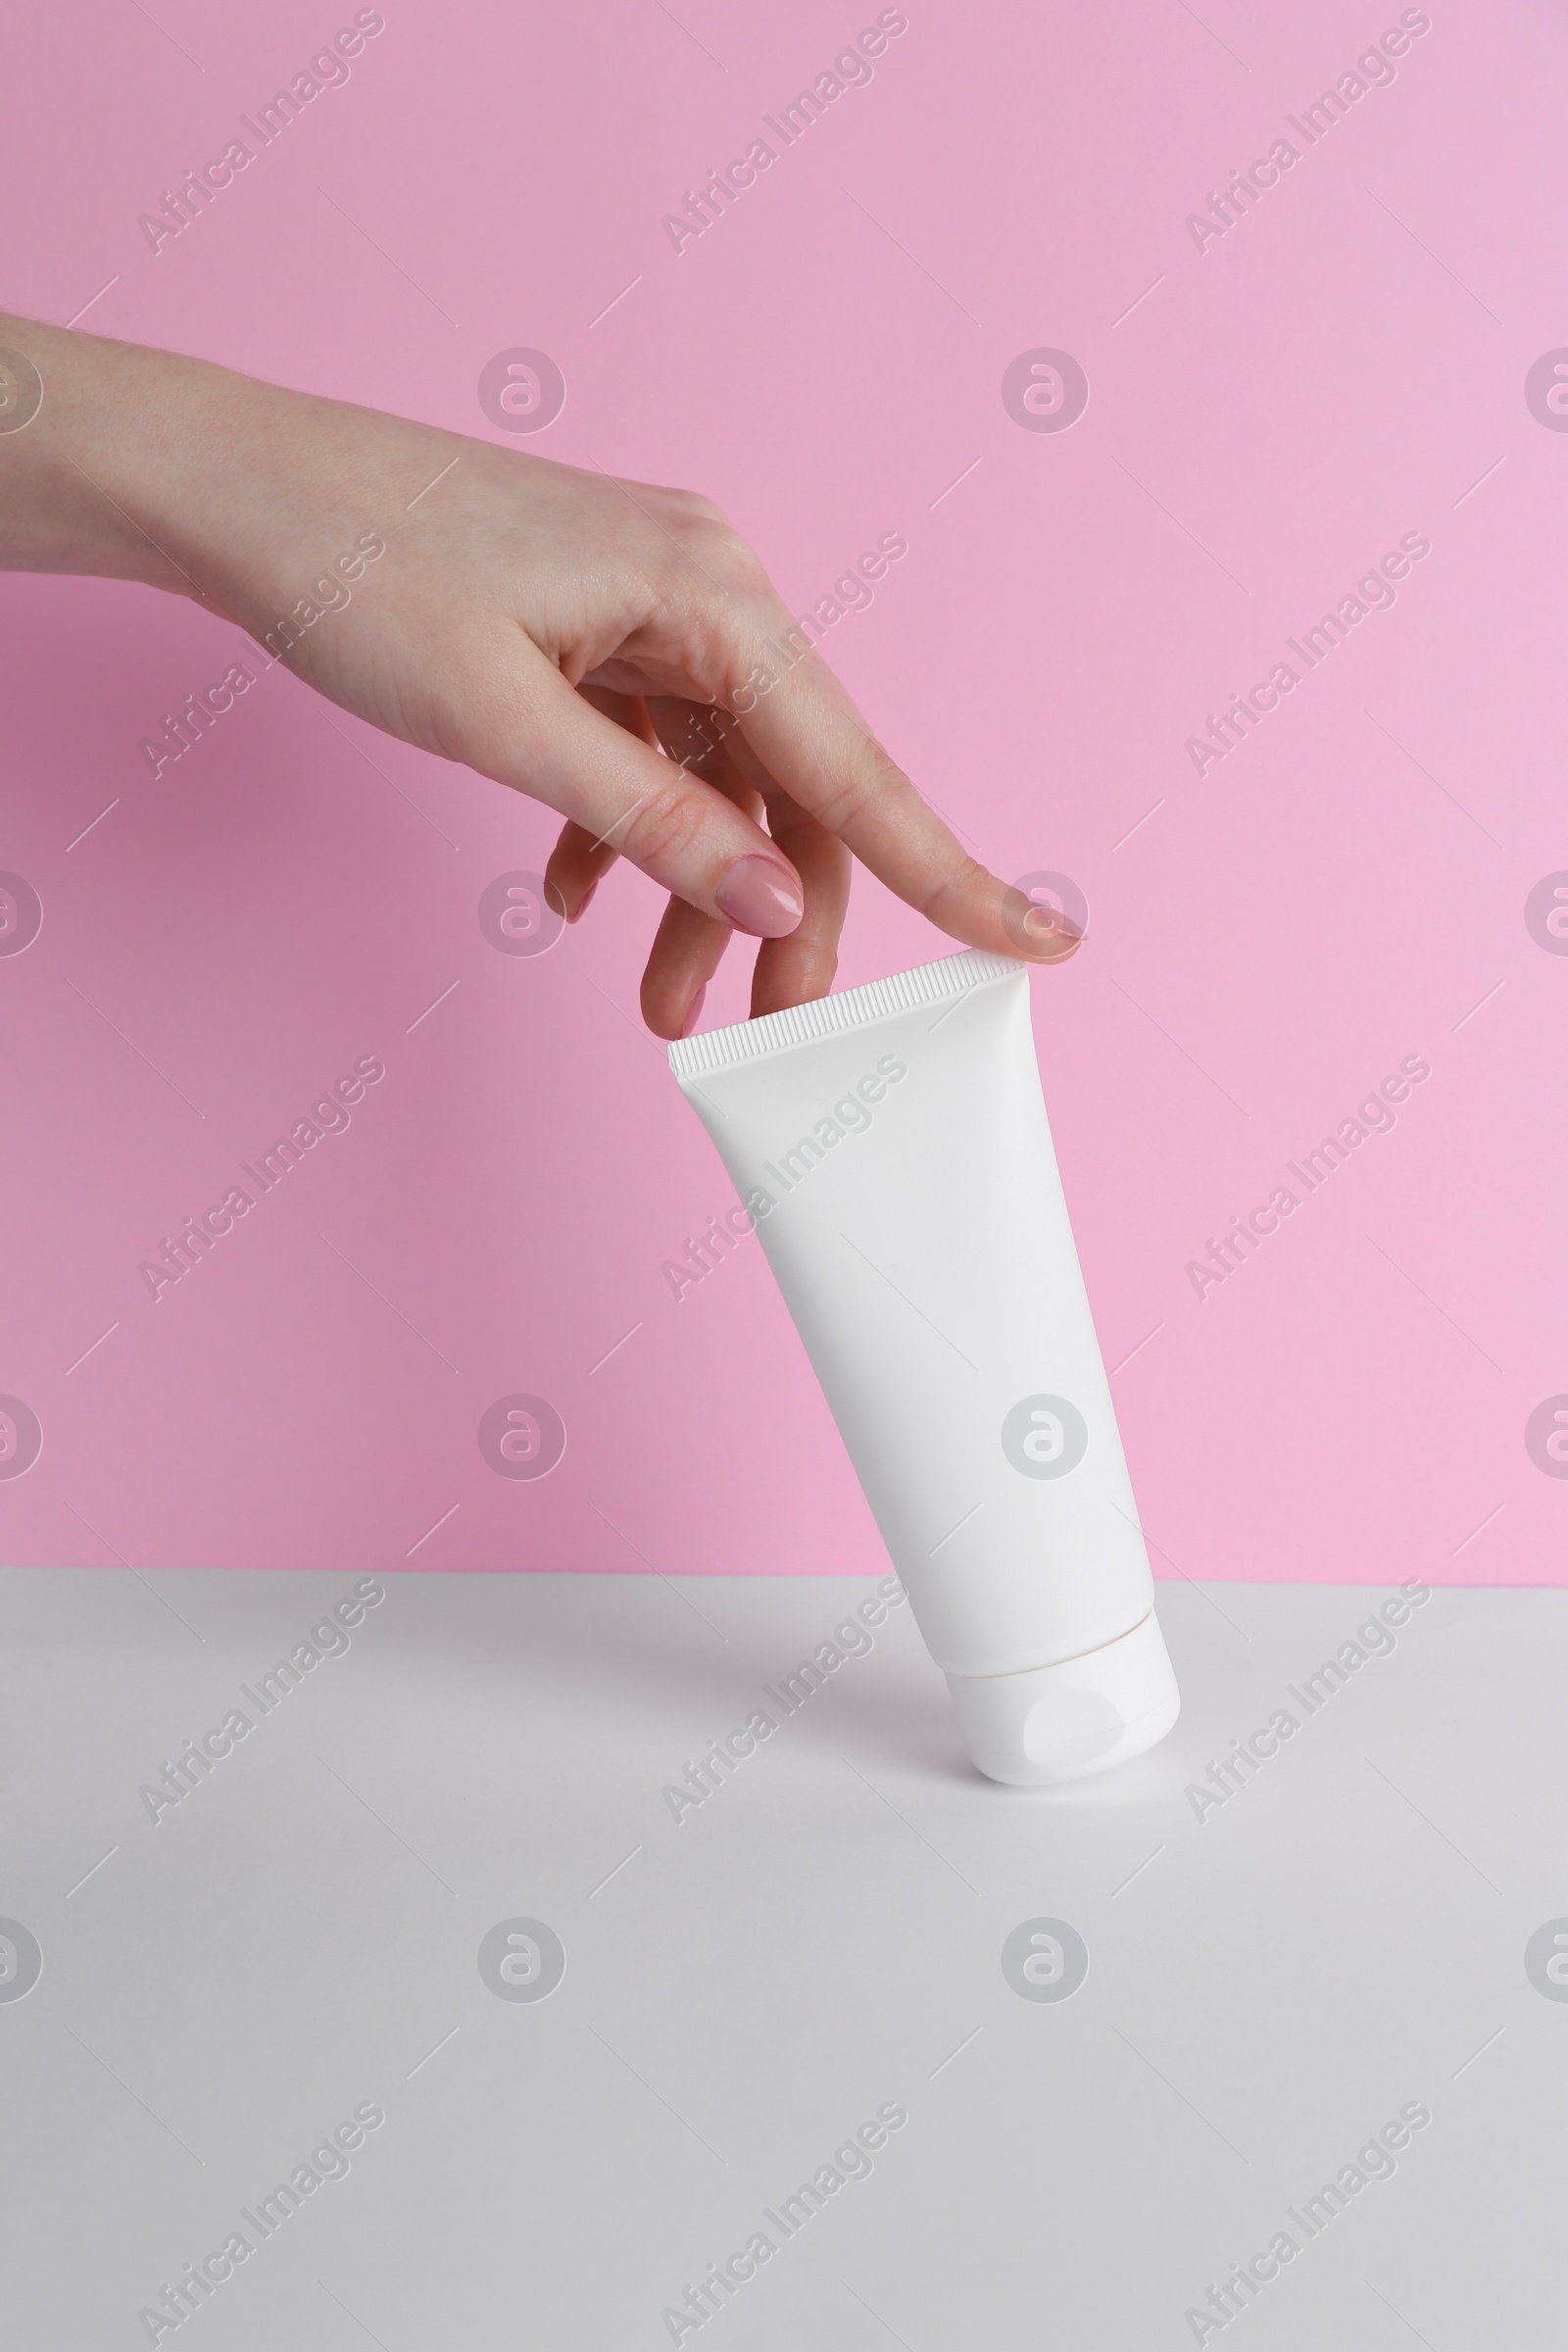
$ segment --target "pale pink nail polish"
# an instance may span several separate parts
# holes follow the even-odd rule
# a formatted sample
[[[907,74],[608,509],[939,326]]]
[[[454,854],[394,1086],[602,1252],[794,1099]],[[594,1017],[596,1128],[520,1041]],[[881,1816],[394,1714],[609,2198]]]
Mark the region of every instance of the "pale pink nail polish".
[[[804,899],[799,885],[788,869],[763,856],[752,855],[739,859],[724,876],[713,896],[725,918],[739,930],[764,938],[779,938],[795,931],[804,913]]]
[[[692,1000],[686,1013],[681,1033],[683,1038],[688,1037],[694,1032],[701,1014],[706,995],[706,983],[699,987]]]

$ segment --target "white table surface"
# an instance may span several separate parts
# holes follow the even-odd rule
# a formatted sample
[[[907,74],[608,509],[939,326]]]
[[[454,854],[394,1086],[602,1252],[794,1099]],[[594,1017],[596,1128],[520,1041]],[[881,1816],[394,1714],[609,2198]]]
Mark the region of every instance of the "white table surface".
[[[776,2249],[711,2317],[677,2333],[706,2352],[1156,2352],[1200,2339],[1189,2312],[1283,2230],[1299,2251],[1205,2342],[1265,2352],[1530,2352],[1563,2341],[1568,2008],[1526,1974],[1531,1935],[1568,1912],[1568,1593],[1441,1591],[1311,1718],[1288,1696],[1386,1595],[1348,1588],[1161,1585],[1160,1610],[1185,1695],[1182,1721],[1160,1749],[1107,1777],[1054,1793],[1000,1789],[968,1769],[940,1678],[902,1609],[706,1801],[675,1818],[664,1790],[871,1590],[861,1582],[526,1575],[387,1577],[385,1600],[182,1800],[153,1820],[137,1790],[227,1711],[357,1581],[344,1574],[9,1572],[0,1577],[0,1913],[35,1937],[43,1970],[22,1998],[0,1997],[7,2344],[99,2352],[151,2340],[138,2313],[237,2229],[255,2249],[164,2342],[232,2351],[656,2352],[688,2286],[762,2230]],[[486,1932],[516,1917],[545,1922],[564,1946],[565,1975],[543,2000],[499,1998],[477,1965]],[[1088,1976],[1067,1999],[1024,1999],[1002,1972],[1004,1939],[1039,1918],[1068,1922],[1088,1947]],[[242,2218],[363,2105],[385,2121],[266,2238]],[[766,2219],[888,2103],[908,2120],[788,2238]],[[1283,1704],[1302,1725],[1241,1791],[1198,1819],[1186,1788]],[[1310,2238],[1296,2213],[1409,2105],[1431,2120]]]

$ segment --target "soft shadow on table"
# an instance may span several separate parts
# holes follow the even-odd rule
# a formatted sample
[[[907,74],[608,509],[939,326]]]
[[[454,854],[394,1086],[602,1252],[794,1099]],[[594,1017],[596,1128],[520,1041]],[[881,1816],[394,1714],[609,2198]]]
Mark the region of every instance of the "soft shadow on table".
[[[840,1756],[869,1779],[988,1791],[1000,1805],[1070,1811],[1110,1809],[1169,1779],[1180,1739],[1119,1770],[1051,1790],[1003,1789],[979,1777],[966,1755],[943,1677],[926,1652],[906,1608],[898,1610],[791,1715],[768,1697],[874,1588],[875,1580],[825,1578],[699,1578],[517,1573],[382,1576],[385,1597],[351,1634],[352,1651],[379,1675],[458,1689],[479,1706],[550,1707],[584,1723],[635,1720],[648,1738],[691,1757],[766,1706],[793,1748],[814,1757]],[[252,1678],[291,1649],[360,1580],[340,1570],[9,1570],[0,1571],[0,1658],[102,1651],[217,1685]],[[1464,1594],[1433,1594],[1432,1619],[1463,1613]],[[1166,1630],[1180,1643],[1183,1606],[1171,1595]],[[1178,1662],[1196,1699],[1198,1661],[1189,1654]]]

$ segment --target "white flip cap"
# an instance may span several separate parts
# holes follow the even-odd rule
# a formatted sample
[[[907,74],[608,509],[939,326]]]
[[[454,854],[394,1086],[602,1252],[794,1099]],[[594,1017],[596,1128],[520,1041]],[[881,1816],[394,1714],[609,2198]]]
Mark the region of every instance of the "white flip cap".
[[[1048,1786],[1085,1777],[1129,1760],[1155,1744],[1176,1722],[1181,1699],[1158,1623],[1152,1611],[1136,1628],[1115,1641],[1068,1661],[1016,1673],[981,1677],[948,1674],[949,1686],[973,1761],[989,1778],[1014,1786]]]

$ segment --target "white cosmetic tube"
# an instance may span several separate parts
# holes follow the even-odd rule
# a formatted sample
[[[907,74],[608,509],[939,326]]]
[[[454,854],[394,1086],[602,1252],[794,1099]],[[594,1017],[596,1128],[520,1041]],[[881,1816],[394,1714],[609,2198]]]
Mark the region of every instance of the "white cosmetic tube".
[[[1180,1697],[1153,1609],[1152,1581],[1053,1149],[1031,1030],[1027,966],[970,950],[815,1003],[673,1043],[669,1064],[716,1146],[777,1279],[930,1651],[944,1671],[975,1764],[997,1781],[1039,1786],[1076,1779],[1141,1754],[1174,1724]]]

